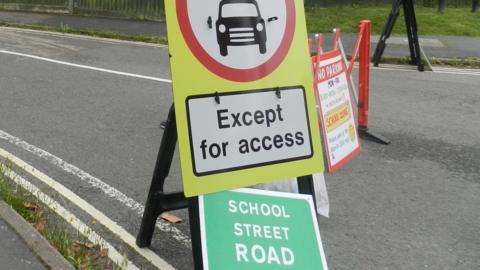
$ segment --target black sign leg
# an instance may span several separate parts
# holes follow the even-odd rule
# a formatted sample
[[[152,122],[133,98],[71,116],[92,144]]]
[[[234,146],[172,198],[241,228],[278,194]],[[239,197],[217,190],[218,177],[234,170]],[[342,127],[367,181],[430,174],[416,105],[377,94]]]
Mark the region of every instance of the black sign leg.
[[[313,177],[312,175],[308,175],[306,176],[302,176],[297,178],[298,189],[300,194],[303,194],[312,195],[313,200],[315,208],[316,210],[317,208],[315,194],[314,188]]]
[[[396,0],[392,5],[392,9],[387,20],[373,56],[373,60],[374,66],[378,66],[385,49],[387,40],[390,36],[394,27],[396,21],[400,13],[400,6],[403,0]]]
[[[198,197],[193,197],[188,199],[189,220],[190,224],[191,239],[193,256],[194,264],[194,270],[203,270],[202,248],[201,243],[201,238],[200,225],[199,214],[200,216],[199,210]]]
[[[400,6],[403,5],[405,21],[406,30],[409,43],[410,54],[411,60],[411,64],[416,65],[419,71],[424,71],[424,66],[421,59],[421,54],[418,33],[416,17],[413,2],[412,0],[395,0],[393,3],[392,8],[375,51],[373,57],[373,62],[374,66],[378,66],[385,49],[387,40],[390,36],[395,24],[396,20],[400,13]]]
[[[414,43],[413,35],[411,26],[412,26],[411,16],[409,4],[408,0],[406,0],[404,3],[403,7],[404,11],[404,15],[406,30],[407,35],[408,39],[408,43],[410,52],[410,62],[412,65],[416,65],[416,59],[417,57],[413,43]]]
[[[183,206],[186,207],[186,203],[185,199],[181,193],[167,194],[163,193],[163,188],[166,177],[168,176],[174,153],[177,139],[177,133],[175,119],[175,113],[173,105],[170,109],[166,126],[162,139],[161,144],[156,163],[149,192],[142,220],[142,223],[137,238],[137,245],[140,247],[145,247],[150,246],[157,218],[161,213],[170,209],[178,209]]]
[[[203,270],[201,240],[199,218],[198,197],[186,199],[183,192],[164,193],[164,186],[165,180],[169,173],[177,141],[177,132],[174,106],[172,104],[167,119],[164,123],[165,130],[162,139],[156,163],[141,225],[136,242],[139,247],[147,247],[151,245],[153,234],[158,216],[163,212],[181,209],[188,208],[192,243],[192,248],[195,270]]]
[[[369,130],[368,127],[359,127],[358,131],[359,133],[360,138],[368,140],[374,142],[386,145],[388,145],[392,142],[387,138],[382,135],[378,134],[377,134]]]
[[[413,1],[411,0],[405,0],[404,6],[406,23],[408,17],[407,31],[409,38],[409,45],[411,52],[411,56],[413,53],[412,60],[412,64],[417,66],[418,71],[424,71],[424,66],[422,62],[421,56],[420,45],[418,35],[417,23]]]

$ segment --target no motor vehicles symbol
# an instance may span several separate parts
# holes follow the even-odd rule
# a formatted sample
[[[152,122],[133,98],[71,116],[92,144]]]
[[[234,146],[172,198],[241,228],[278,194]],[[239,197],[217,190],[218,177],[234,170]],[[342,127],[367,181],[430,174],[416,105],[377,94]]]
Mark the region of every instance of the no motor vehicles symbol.
[[[295,4],[293,0],[178,0],[177,7],[178,22],[183,36],[188,46],[197,59],[210,71],[223,78],[234,81],[245,82],[254,81],[265,77],[277,68],[286,56],[293,40],[296,19],[295,14]]]

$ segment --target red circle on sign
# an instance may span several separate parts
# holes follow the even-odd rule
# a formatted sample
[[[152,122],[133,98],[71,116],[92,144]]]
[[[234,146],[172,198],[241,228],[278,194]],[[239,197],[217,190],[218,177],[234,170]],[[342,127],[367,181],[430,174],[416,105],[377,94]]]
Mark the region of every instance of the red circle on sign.
[[[292,43],[295,27],[296,17],[294,0],[285,0],[286,10],[286,25],[284,34],[280,45],[270,59],[263,63],[253,68],[245,69],[239,69],[226,66],[216,60],[206,52],[193,33],[188,14],[187,0],[177,0],[177,4],[176,8],[179,26],[187,45],[198,60],[210,71],[221,77],[232,81],[243,82],[255,81],[268,75],[278,67],[286,56]]]

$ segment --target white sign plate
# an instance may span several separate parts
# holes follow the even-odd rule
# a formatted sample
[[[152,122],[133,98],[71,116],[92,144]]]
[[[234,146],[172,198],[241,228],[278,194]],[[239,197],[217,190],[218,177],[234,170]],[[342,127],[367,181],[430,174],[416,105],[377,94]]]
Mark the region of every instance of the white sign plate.
[[[186,0],[188,21],[184,27],[194,33],[194,37],[204,51],[215,61],[227,67],[239,69],[248,69],[257,67],[263,64],[273,57],[286,38],[291,40],[291,36],[284,36],[287,31],[287,18],[292,24],[293,16],[287,17],[287,9],[293,6],[290,1],[280,0],[226,0],[222,1],[216,0]]]
[[[317,88],[320,103],[322,127],[325,138],[329,169],[330,172],[334,172],[344,165],[360,151],[359,141],[355,123],[351,96],[346,75],[346,71],[340,51],[336,50],[320,56],[320,65],[317,70],[318,81]]]
[[[310,158],[313,154],[304,88],[300,86],[293,87],[236,92],[213,95],[206,95],[192,96],[187,99],[188,119],[189,130],[191,139],[190,144],[194,168],[194,173],[198,176],[249,168],[278,163]]]

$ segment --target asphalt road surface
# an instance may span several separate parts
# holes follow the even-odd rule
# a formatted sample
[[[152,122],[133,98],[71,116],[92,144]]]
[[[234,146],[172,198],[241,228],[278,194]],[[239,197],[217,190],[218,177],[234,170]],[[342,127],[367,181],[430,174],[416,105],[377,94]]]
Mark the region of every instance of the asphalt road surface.
[[[370,129],[393,140],[389,147],[363,140],[361,154],[335,175],[326,175],[331,211],[330,219],[320,217],[320,227],[329,269],[478,269],[480,261],[480,73],[473,71],[442,70],[422,73],[396,68],[371,70]],[[162,133],[159,124],[165,119],[172,101],[167,47],[0,28],[0,147],[13,154],[62,184],[98,209],[132,235],[136,237],[141,219],[141,206],[145,202]],[[192,269],[188,219],[186,211],[177,211],[185,222],[174,225],[163,223],[156,229],[151,249],[176,269]],[[99,224],[94,229],[120,250],[127,252],[134,263],[146,269],[155,267]],[[181,190],[182,186],[177,155],[165,187],[167,191]],[[86,222],[92,220],[89,215],[57,193],[56,199]],[[56,194],[33,177],[26,176],[46,192]]]

